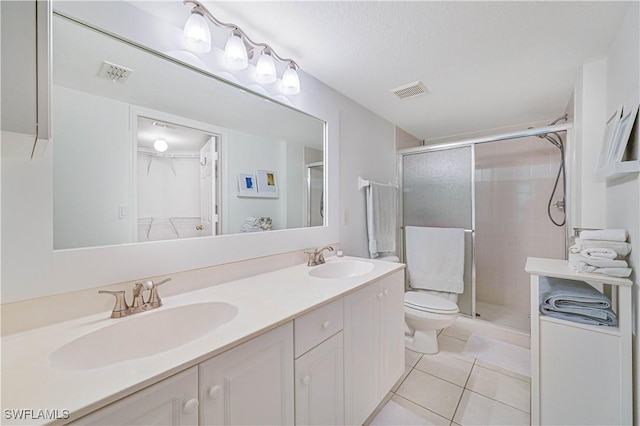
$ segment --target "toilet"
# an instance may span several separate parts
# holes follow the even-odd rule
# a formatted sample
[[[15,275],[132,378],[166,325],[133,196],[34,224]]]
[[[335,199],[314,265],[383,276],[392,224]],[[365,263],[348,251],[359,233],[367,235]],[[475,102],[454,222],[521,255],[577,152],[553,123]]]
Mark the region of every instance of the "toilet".
[[[454,323],[459,313],[459,309],[456,303],[458,294],[452,293],[448,295],[450,300],[428,291],[414,290],[410,290],[405,293],[404,305],[406,329],[405,334],[405,346],[414,351],[427,354],[434,354],[438,352],[437,331],[448,327]]]
[[[464,229],[405,226],[405,239],[406,245],[405,256],[408,287],[405,296],[404,306],[406,327],[405,334],[405,346],[414,351],[427,354],[434,354],[438,352],[437,331],[452,325],[460,313],[457,305],[458,295],[464,293],[464,268],[465,238]]]
[[[406,330],[405,335],[405,346],[413,351],[428,354],[434,354],[438,352],[437,331],[448,327],[454,323],[459,313],[459,309],[457,305],[458,294],[410,288],[405,294],[404,305]],[[392,262],[399,262],[399,257],[391,255],[378,257],[377,260]]]

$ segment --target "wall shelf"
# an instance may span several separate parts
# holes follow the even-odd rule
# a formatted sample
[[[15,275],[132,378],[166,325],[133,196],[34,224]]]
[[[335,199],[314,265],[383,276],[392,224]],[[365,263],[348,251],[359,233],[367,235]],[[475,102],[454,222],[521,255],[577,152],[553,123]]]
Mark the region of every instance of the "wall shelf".
[[[598,172],[598,176],[603,179],[608,183],[614,181],[630,174],[640,172],[640,160],[631,160],[633,161],[615,162],[609,163]]]

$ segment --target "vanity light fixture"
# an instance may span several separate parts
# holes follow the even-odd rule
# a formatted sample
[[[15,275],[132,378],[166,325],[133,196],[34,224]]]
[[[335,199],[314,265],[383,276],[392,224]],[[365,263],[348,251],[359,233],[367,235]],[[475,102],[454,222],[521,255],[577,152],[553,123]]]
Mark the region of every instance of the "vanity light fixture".
[[[192,51],[199,53],[208,53],[211,49],[211,33],[207,22],[203,15],[202,11],[196,6],[192,10],[191,14],[185,24],[183,35],[186,46]]]
[[[168,146],[167,142],[163,139],[158,139],[154,142],[153,146],[155,150],[161,153],[165,152],[168,148]]]
[[[256,80],[264,85],[274,83],[277,79],[276,67],[274,59],[286,64],[287,68],[282,77],[282,93],[287,94],[297,94],[300,90],[300,82],[298,74],[298,65],[292,59],[280,57],[267,43],[257,43],[248,37],[237,25],[222,22],[215,18],[203,4],[196,0],[183,0],[183,4],[193,4],[194,6],[184,28],[185,46],[196,53],[205,53],[211,50],[211,36],[208,25],[207,19],[218,27],[229,29],[231,33],[225,45],[224,56],[225,63],[230,69],[237,70],[245,69],[252,58],[255,50],[260,49],[261,53],[256,64]]]

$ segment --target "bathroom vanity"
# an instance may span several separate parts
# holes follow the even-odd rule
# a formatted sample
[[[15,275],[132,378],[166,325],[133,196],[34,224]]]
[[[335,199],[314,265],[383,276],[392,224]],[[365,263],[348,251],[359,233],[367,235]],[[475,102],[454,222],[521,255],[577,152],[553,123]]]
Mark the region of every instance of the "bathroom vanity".
[[[631,288],[632,282],[628,279],[590,273],[578,273],[571,270],[566,260],[528,258],[525,269],[531,276],[531,425],[550,424],[598,425],[607,424],[633,424],[632,395]],[[596,287],[610,287],[611,297],[618,321],[618,327],[586,325],[539,314],[539,276],[585,281]]]
[[[106,312],[8,336],[2,338],[3,424],[65,423],[96,424],[363,424],[404,371],[403,313],[404,264],[344,257],[331,259],[326,264],[314,267],[300,265],[165,298],[163,307],[124,318],[111,319]],[[59,418],[15,418],[19,409],[50,410]],[[138,346],[158,345],[157,352],[146,354]]]

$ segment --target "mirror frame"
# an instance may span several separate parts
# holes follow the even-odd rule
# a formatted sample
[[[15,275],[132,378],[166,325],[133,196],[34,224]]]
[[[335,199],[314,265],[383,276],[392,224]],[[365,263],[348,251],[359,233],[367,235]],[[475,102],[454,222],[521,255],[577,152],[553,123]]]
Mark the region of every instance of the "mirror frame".
[[[135,18],[145,19],[140,10],[131,20],[114,19],[115,13],[105,13],[105,4],[89,2],[96,8],[82,19],[99,28],[155,54],[209,76],[217,84],[224,83],[325,122],[324,142],[325,186],[325,226],[279,230],[260,233],[222,235],[189,239],[138,243],[112,246],[58,250],[53,251],[52,145],[56,143],[52,136],[47,143],[39,144],[36,154],[39,169],[28,177],[37,185],[38,202],[42,208],[24,219],[25,222],[36,219],[40,233],[4,251],[7,255],[3,262],[3,303],[86,289],[123,282],[301,250],[316,246],[339,242],[339,111],[332,102],[332,95],[322,95],[327,86],[299,70],[303,91],[289,99],[292,105],[287,105],[276,98],[264,96],[248,87],[254,82],[248,81],[237,83],[231,82],[216,74],[181,62],[162,53],[158,46],[145,46],[143,41],[152,39],[153,31],[168,30],[156,22],[154,28],[144,27]],[[47,0],[47,12],[38,15],[37,25],[39,37],[46,33],[46,42],[38,43],[38,54],[51,58],[53,5]],[[49,60],[46,73],[39,73],[39,98],[48,100],[52,82],[51,78],[52,68]],[[136,28],[129,26],[124,21],[136,21]],[[50,105],[46,117],[51,118]],[[23,258],[28,252],[28,259]]]

